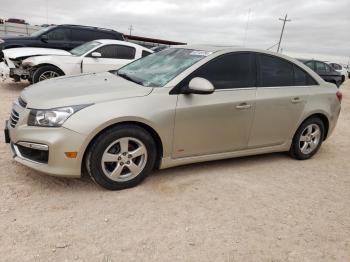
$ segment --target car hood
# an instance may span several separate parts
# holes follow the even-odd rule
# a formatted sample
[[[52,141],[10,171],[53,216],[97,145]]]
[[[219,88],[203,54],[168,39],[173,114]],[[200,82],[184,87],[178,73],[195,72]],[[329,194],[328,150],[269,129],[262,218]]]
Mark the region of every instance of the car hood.
[[[108,72],[102,73],[95,73],[76,76],[62,77],[44,81],[26,88],[22,91],[21,96],[22,99],[27,102],[27,108],[44,109],[56,108],[58,107],[96,103],[114,100],[145,96],[152,92],[153,88],[143,86],[132,82]]]
[[[12,48],[3,50],[4,56],[9,58],[14,59],[22,57],[26,57],[42,55],[72,55],[68,52],[63,50],[58,49],[42,48],[18,47],[20,48]]]

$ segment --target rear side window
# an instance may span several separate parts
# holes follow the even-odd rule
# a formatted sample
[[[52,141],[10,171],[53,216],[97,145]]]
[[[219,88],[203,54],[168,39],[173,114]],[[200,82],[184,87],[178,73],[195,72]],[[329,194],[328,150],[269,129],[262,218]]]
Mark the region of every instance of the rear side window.
[[[152,53],[144,50],[142,52],[142,57],[143,57],[147,56],[151,54]]]
[[[213,84],[216,89],[228,89],[235,88],[256,87],[256,75],[255,56],[250,53],[232,53],[217,58],[209,62],[198,69],[195,73],[191,75],[191,79],[195,77],[200,77],[204,78],[208,80]]]
[[[90,30],[80,29],[71,29],[71,37],[73,41],[79,41],[86,42],[91,41],[97,39],[95,35],[95,32]]]
[[[134,59],[136,50],[135,48],[126,46],[118,45],[107,45],[97,49],[96,52],[102,53],[101,54],[101,58],[124,59]]]
[[[273,56],[267,55],[263,55],[259,55],[260,79],[260,85],[258,86],[264,87],[287,86],[294,86],[294,77],[293,64],[289,62]]]
[[[307,73],[300,68],[298,66],[294,65],[294,85],[297,86],[298,86],[317,85],[316,81]]]

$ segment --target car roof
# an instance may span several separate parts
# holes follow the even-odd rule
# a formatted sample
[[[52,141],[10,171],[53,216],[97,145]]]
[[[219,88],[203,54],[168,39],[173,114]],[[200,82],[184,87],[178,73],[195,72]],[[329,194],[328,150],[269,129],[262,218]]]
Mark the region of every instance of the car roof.
[[[215,45],[207,45],[203,44],[205,45],[178,45],[170,47],[172,48],[179,48],[190,49],[209,52],[215,53],[218,52],[224,52],[222,53],[229,52],[252,52],[259,53],[276,56],[284,59],[296,61],[297,60],[289,56],[279,53],[267,50],[259,49],[247,48],[236,46]]]
[[[153,52],[153,51],[140,45],[133,43],[125,41],[120,40],[106,39],[95,39],[97,40],[92,40],[95,41],[100,42],[102,44],[116,44],[128,46],[132,47],[139,48],[149,51]]]
[[[106,31],[114,33],[118,33],[121,34],[121,33],[112,29],[104,28],[93,26],[78,25],[72,24],[60,24],[58,25],[54,25],[57,27],[68,27],[73,28],[88,29],[93,30]]]

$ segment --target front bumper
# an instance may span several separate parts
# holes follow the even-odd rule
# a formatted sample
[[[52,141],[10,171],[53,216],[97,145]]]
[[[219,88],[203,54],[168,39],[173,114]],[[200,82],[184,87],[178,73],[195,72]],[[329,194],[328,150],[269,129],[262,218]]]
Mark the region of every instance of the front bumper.
[[[14,158],[17,162],[36,170],[50,175],[66,177],[81,177],[81,165],[83,157],[83,144],[86,137],[76,132],[62,127],[58,128],[49,128],[33,127],[25,125],[18,125],[13,128],[9,123],[8,127],[12,150],[14,154]],[[68,158],[64,153],[73,151],[79,152],[77,158]],[[44,154],[45,148],[47,149],[46,155]]]

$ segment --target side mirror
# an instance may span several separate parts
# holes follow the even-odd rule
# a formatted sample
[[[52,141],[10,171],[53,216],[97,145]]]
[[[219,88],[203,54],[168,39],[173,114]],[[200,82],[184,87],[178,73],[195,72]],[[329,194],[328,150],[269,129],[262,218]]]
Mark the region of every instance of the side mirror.
[[[92,52],[91,55],[91,57],[96,58],[100,58],[102,56],[101,53],[97,52]]]
[[[209,94],[213,93],[215,89],[212,83],[206,79],[204,78],[198,77],[196,77],[192,79],[191,80],[189,83],[188,88],[185,93],[189,94],[193,93],[194,94]]]
[[[48,36],[46,35],[42,35],[41,37],[41,41],[47,43],[48,41]]]

